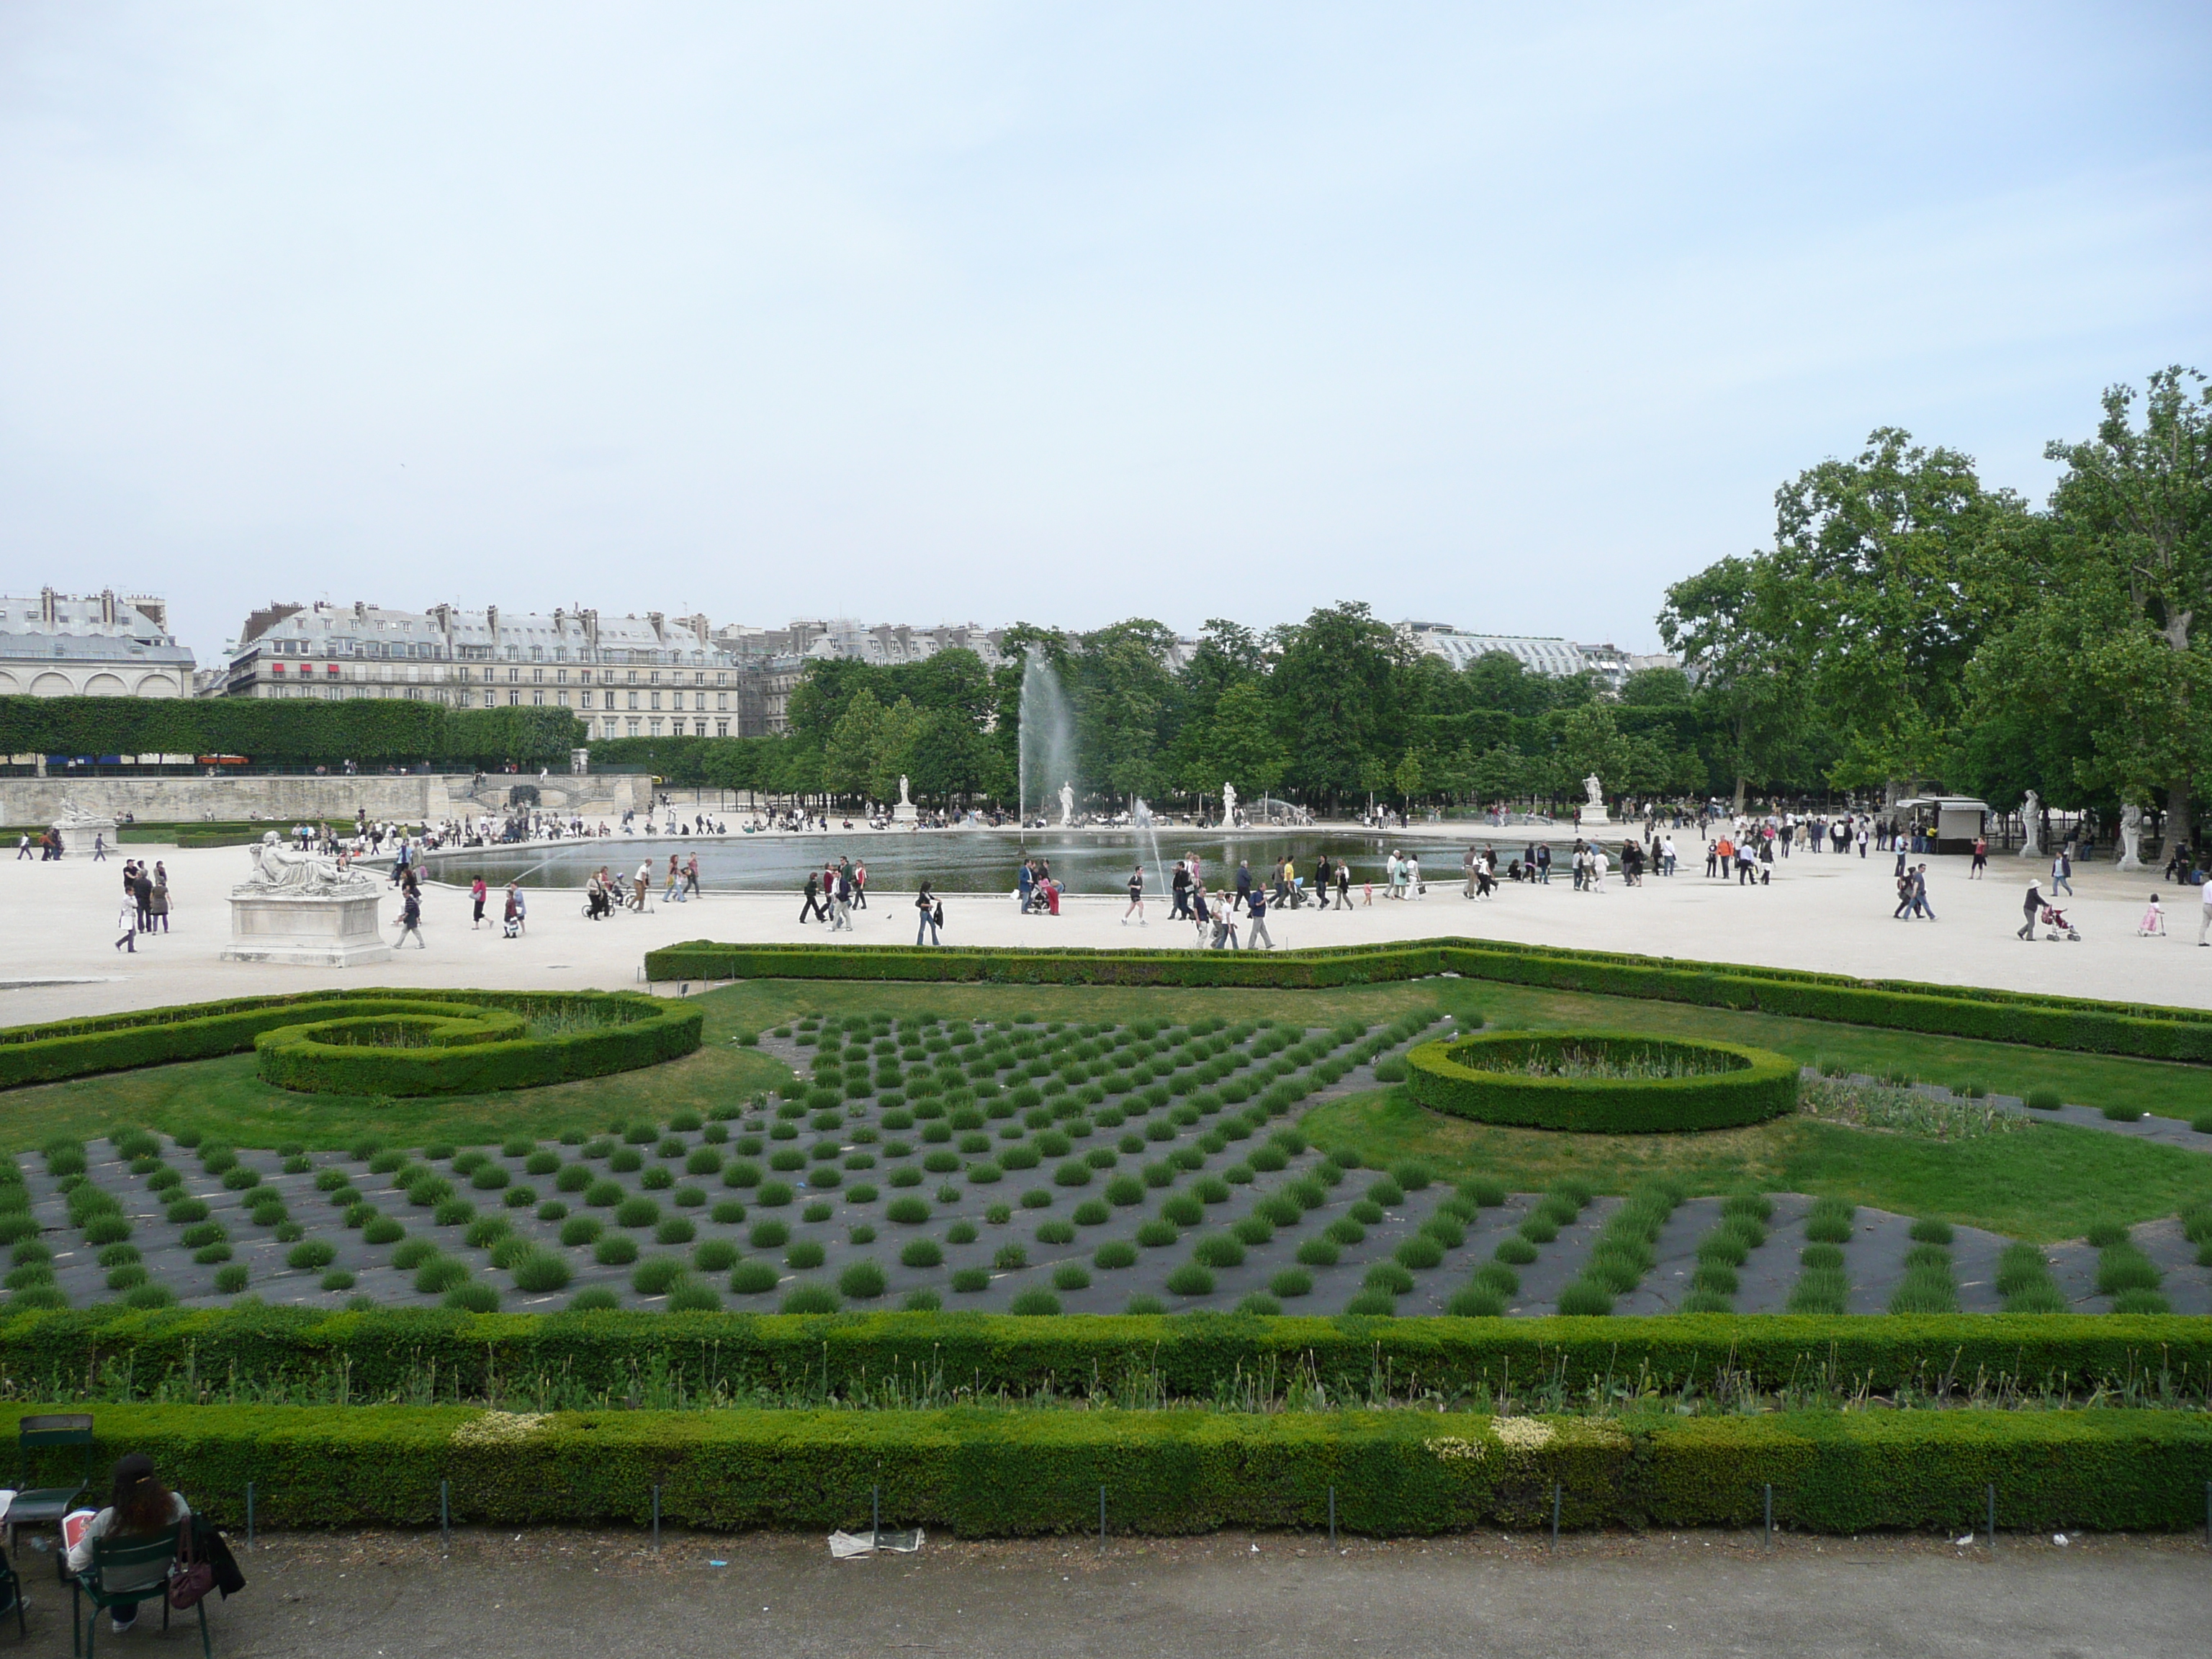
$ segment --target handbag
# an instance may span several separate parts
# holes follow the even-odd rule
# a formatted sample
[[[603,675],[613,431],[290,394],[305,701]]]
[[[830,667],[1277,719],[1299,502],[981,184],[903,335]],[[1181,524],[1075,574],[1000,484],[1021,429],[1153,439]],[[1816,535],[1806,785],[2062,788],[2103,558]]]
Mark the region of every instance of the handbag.
[[[179,1611],[192,1608],[215,1587],[215,1574],[212,1564],[195,1551],[192,1527],[189,1520],[179,1531],[178,1559],[167,1581],[167,1594],[169,1607]]]

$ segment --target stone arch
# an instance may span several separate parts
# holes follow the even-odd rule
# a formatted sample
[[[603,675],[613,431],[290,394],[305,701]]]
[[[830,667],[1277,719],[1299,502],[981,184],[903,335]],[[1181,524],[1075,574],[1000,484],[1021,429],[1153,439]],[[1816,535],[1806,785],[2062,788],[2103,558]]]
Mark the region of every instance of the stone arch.
[[[49,671],[40,674],[34,678],[30,688],[30,695],[43,696],[63,696],[75,695],[76,689],[64,674]]]
[[[21,695],[22,689],[21,684],[13,673],[0,669],[0,696]]]
[[[80,695],[89,696],[123,696],[129,694],[124,679],[112,672],[101,672],[94,674],[87,681]]]
[[[142,697],[173,697],[179,695],[174,678],[167,673],[150,672],[141,677],[132,695]]]

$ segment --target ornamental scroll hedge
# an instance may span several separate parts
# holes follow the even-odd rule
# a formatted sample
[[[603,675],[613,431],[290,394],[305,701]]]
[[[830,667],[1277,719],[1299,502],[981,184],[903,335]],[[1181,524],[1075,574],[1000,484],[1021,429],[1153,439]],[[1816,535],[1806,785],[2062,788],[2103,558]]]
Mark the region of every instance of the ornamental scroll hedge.
[[[1407,1091],[1416,1101],[1437,1111],[1483,1122],[1588,1133],[1648,1133],[1735,1127],[1785,1115],[1796,1104],[1799,1062],[1768,1050],[1709,1042],[1690,1042],[1629,1033],[1545,1031],[1486,1034],[1419,1043],[1407,1052]]]
[[[13,1086],[255,1050],[264,1078],[282,1086],[314,1091],[396,1096],[518,1088],[635,1068],[689,1054],[700,1047],[704,1016],[697,1007],[633,993],[532,993],[366,988],[330,990],[169,1007],[0,1030],[0,1086]],[[391,1043],[361,1041],[381,1029],[393,1035]]]

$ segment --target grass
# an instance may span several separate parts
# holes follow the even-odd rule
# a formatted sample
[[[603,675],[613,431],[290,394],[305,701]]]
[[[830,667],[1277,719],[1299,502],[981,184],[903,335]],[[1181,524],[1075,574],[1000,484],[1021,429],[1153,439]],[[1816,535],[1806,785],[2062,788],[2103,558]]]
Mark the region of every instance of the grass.
[[[1668,1176],[1693,1195],[1753,1188],[1830,1195],[1899,1213],[1936,1218],[2038,1242],[2080,1237],[2094,1220],[2110,1216],[2132,1222],[2160,1218],[2212,1197],[2212,1162],[2201,1154],[2085,1127],[2038,1121],[2020,1131],[1942,1142],[1797,1118],[1692,1135],[1575,1135],[1485,1125],[1432,1115],[1393,1089],[1325,1102],[1301,1119],[1300,1132],[1324,1149],[1351,1148],[1370,1165],[1419,1158],[1447,1180],[1478,1175],[1518,1191],[1541,1190],[1565,1176],[1581,1179],[1603,1193],[1625,1193],[1649,1177]]]

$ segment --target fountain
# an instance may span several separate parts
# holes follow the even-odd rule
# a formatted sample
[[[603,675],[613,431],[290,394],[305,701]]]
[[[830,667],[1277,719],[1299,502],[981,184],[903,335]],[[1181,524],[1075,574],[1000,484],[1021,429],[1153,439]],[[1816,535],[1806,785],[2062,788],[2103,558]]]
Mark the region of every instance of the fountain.
[[[1050,661],[1042,650],[1033,646],[1024,651],[1018,738],[1018,818],[1025,827],[1032,780],[1038,781],[1040,805],[1050,793],[1073,778],[1076,748],[1073,722],[1067,699]]]
[[[1152,873],[1147,884],[1158,884],[1152,890],[1164,894],[1170,886],[1158,840],[1153,816],[1148,805],[1141,797],[1135,797],[1131,815],[1133,827],[1146,834],[1152,856]]]

